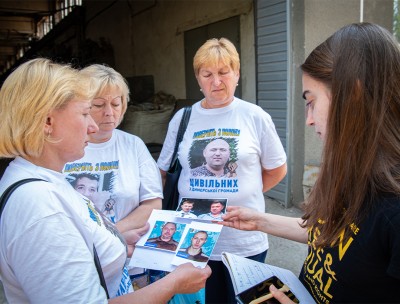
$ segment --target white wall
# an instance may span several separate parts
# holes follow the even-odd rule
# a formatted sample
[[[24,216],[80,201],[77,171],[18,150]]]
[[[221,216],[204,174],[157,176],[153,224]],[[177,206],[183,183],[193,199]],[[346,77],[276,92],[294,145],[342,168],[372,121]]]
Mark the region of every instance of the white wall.
[[[304,0],[304,30],[305,40],[304,44],[305,52],[305,59],[312,50],[326,39],[338,29],[347,24],[360,21],[361,0]],[[313,128],[305,126],[305,131],[304,174],[303,185],[308,186],[312,186],[317,176],[322,148],[322,142],[316,135]],[[364,10],[362,16],[364,22],[371,22],[376,23],[392,31],[393,5],[393,0],[364,0]]]

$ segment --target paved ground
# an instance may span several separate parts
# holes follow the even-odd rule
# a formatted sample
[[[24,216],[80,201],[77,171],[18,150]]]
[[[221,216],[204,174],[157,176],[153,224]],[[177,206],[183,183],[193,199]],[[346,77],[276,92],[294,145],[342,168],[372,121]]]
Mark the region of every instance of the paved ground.
[[[297,275],[299,274],[303,263],[306,257],[307,253],[307,245],[269,235],[269,248],[266,260],[266,263],[288,269],[295,273]],[[275,200],[267,198],[266,199],[267,212],[275,214],[293,217],[299,217],[302,215],[302,211],[295,207],[288,208],[284,208],[280,203]]]
[[[270,248],[266,259],[266,263],[288,269],[292,271],[297,275],[298,275],[301,269],[302,265],[307,253],[307,245],[272,236],[269,237]],[[275,214],[284,215],[292,217],[298,217],[302,215],[302,213],[297,207],[285,208],[278,202],[272,199],[266,198],[267,212]],[[1,288],[0,289],[0,304],[5,304],[7,303]]]

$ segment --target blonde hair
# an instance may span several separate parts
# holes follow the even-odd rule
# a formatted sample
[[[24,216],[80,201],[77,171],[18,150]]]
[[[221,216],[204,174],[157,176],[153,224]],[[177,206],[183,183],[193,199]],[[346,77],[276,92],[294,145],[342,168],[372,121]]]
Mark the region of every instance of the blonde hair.
[[[52,110],[62,108],[72,100],[76,98],[87,100],[92,98],[87,77],[80,76],[79,72],[68,65],[57,64],[48,59],[41,58],[37,58],[24,63],[11,73],[5,81],[0,91],[0,157],[33,156],[38,157],[42,152],[45,140],[44,127],[48,115]]]
[[[206,66],[217,66],[220,62],[231,67],[234,72],[239,72],[240,68],[240,60],[239,55],[233,43],[226,38],[222,38],[218,39],[214,38],[213,39],[207,40],[197,51],[194,57],[193,64],[194,72],[197,77],[201,67],[205,65]]]
[[[123,76],[112,68],[101,64],[93,64],[81,70],[81,73],[85,75],[90,77],[91,83],[91,89],[95,92],[95,96],[100,95],[108,89],[113,88],[117,88],[121,90],[122,94],[122,111],[120,119],[121,120],[117,123],[120,124],[127,109],[129,101],[129,95],[130,91],[127,82]]]

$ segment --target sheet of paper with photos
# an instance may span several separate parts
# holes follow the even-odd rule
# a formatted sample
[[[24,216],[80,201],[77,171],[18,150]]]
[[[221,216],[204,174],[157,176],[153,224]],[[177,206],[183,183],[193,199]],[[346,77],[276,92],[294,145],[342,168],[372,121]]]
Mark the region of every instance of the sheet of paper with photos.
[[[137,243],[129,265],[137,267],[166,271],[171,272],[178,266],[184,263],[191,262],[194,266],[203,268],[206,266],[210,256],[215,246],[223,226],[215,223],[215,221],[222,221],[221,215],[225,213],[227,202],[226,198],[208,199],[182,198],[176,211],[162,210],[153,210],[149,218],[150,229]]]

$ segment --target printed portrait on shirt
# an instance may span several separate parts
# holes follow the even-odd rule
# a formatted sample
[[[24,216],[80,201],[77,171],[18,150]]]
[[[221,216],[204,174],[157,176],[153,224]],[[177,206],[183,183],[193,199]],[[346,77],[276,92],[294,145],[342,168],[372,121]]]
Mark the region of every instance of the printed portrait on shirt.
[[[233,178],[237,176],[236,170],[238,166],[237,161],[237,138],[221,137],[210,137],[212,138],[194,140],[189,152],[189,163],[191,170],[191,177],[206,177],[229,178]]]
[[[94,206],[93,202],[86,198],[82,198],[84,199],[89,211],[90,218],[94,221],[100,226],[103,224],[106,229],[113,235],[117,237],[126,248],[127,246],[125,239],[118,230],[112,222],[106,217],[105,217],[103,213],[99,211],[95,205]]]
[[[84,172],[80,173],[73,173],[66,176],[66,178],[70,183],[75,190],[83,195],[92,201],[99,210],[113,223],[115,223],[115,214],[114,209],[116,201],[113,195],[114,183],[115,176],[114,172],[98,173],[93,173]]]

